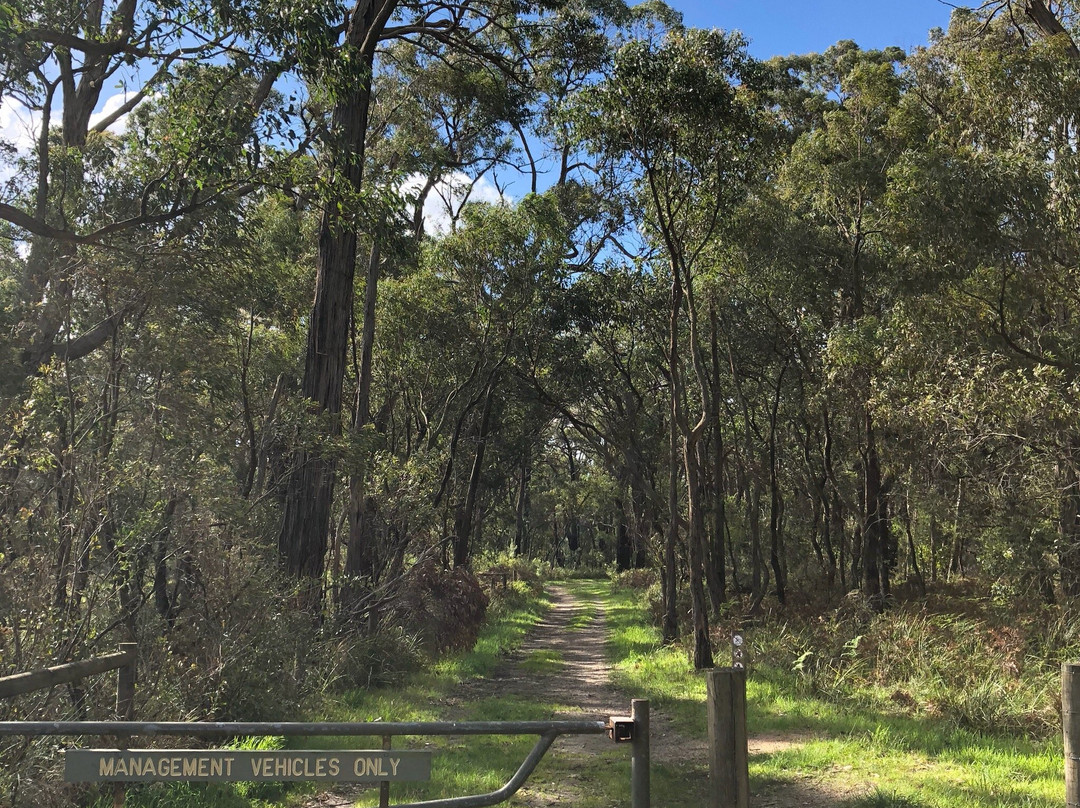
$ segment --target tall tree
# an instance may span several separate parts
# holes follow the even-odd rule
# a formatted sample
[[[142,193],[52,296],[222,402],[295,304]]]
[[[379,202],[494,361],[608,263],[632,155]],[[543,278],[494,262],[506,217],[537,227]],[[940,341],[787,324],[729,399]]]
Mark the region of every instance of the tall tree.
[[[667,371],[669,388],[670,494],[666,577],[668,618],[664,635],[671,639],[675,631],[671,618],[675,574],[672,563],[680,519],[675,491],[680,467],[685,477],[688,562],[694,621],[694,661],[696,668],[709,667],[712,661],[703,580],[708,550],[704,500],[706,477],[701,439],[716,416],[703,343],[702,309],[698,299],[699,276],[712,244],[755,169],[755,155],[762,141],[759,107],[755,95],[761,74],[739,37],[718,32],[674,30],[658,42],[640,40],[627,43],[617,52],[610,78],[585,94],[587,119],[580,123],[580,134],[635,178],[648,236],[659,246],[671,285],[668,319]]]
[[[890,595],[891,574],[896,562],[895,538],[890,529],[888,485],[880,451],[881,441],[873,404],[875,376],[881,360],[878,346],[882,318],[894,293],[903,286],[899,254],[891,247],[888,207],[884,204],[890,168],[898,161],[907,144],[898,136],[893,122],[902,94],[902,79],[897,67],[904,54],[897,49],[863,52],[851,42],[842,42],[800,67],[804,82],[824,93],[834,93],[839,99],[822,105],[820,121],[796,141],[784,175],[791,197],[817,228],[822,239],[819,270],[837,297],[836,309],[826,315],[830,360],[850,394],[852,427],[859,436],[861,490],[859,494],[862,515],[856,572],[868,600],[880,610]]]

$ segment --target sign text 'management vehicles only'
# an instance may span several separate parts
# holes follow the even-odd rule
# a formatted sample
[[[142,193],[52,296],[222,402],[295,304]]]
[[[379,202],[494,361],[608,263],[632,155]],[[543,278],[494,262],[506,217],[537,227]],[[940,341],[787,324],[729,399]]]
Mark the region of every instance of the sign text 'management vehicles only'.
[[[389,751],[374,750],[330,751],[298,750],[271,751],[220,750],[84,750],[68,749],[65,754],[65,780],[69,782],[127,782],[172,781],[204,782],[285,781],[378,782],[385,781],[422,781],[430,779],[431,753],[423,751]]]

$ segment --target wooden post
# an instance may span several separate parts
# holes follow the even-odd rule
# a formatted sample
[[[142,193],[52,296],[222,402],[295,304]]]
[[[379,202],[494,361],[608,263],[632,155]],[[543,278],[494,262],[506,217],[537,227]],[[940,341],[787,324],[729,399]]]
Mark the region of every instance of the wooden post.
[[[38,690],[45,689],[61,684],[71,683],[87,677],[119,669],[127,664],[128,655],[125,651],[96,658],[57,665],[49,668],[0,677],[0,699]]]
[[[1062,708],[1064,747],[1064,758],[1066,793],[1066,808],[1080,808],[1080,663],[1065,663],[1062,667]]]
[[[649,738],[650,722],[649,701],[642,699],[631,699],[631,717],[633,721],[633,733],[631,755],[631,808],[650,808],[650,742]]]
[[[390,781],[384,781],[380,783],[380,797],[379,804],[380,808],[389,808],[390,790]],[[382,738],[382,749],[389,751],[392,747],[392,736],[385,734]]]
[[[117,683],[115,707],[117,721],[129,721],[134,719],[134,700],[136,680],[137,658],[137,651],[138,647],[136,643],[121,643],[118,650],[127,657],[126,663],[117,668]],[[123,808],[126,797],[126,786],[122,783],[115,783],[113,790],[113,808]],[[118,745],[123,748],[127,746],[131,739],[125,737],[118,737]]]
[[[744,669],[722,668],[709,670],[707,681],[707,700],[711,787],[710,808],[749,808],[748,747],[746,721],[746,677]]]
[[[136,681],[137,643],[120,643],[119,651],[127,657],[127,661],[117,669],[117,684],[115,708],[117,720],[124,721],[134,720],[134,698]]]

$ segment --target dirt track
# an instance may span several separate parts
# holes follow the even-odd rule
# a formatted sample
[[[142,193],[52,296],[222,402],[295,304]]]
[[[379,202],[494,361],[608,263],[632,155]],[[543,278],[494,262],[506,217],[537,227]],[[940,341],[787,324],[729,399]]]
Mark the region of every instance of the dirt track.
[[[479,698],[517,697],[569,706],[561,717],[602,717],[628,713],[631,694],[619,692],[611,683],[605,654],[606,626],[601,602],[580,603],[565,588],[549,587],[553,608],[528,636],[523,646],[502,664],[490,678],[465,684],[460,695],[462,699]],[[682,734],[662,708],[651,707],[651,754],[654,767],[666,767],[685,787],[687,808],[703,805],[707,787],[707,740]],[[810,780],[785,783],[771,783],[757,788],[750,804],[755,808],[833,808],[851,794],[837,794],[825,785]],[[582,785],[576,782],[544,783],[543,789],[524,788],[517,799],[531,808],[554,805],[573,805],[575,790]],[[598,756],[612,750],[611,742],[596,735],[560,738],[554,750],[572,753],[577,757]],[[771,754],[800,744],[800,738],[751,735],[749,746],[750,756]],[[557,651],[563,663],[556,674],[542,676],[525,669],[522,664],[538,651]],[[576,617],[589,610],[593,617],[583,627],[571,629]],[[581,776],[587,779],[588,769],[583,764]]]
[[[462,712],[471,701],[517,698],[564,706],[557,718],[601,718],[629,713],[631,694],[622,693],[611,684],[605,652],[606,626],[601,602],[581,603],[565,588],[549,587],[553,607],[527,637],[521,648],[504,660],[490,677],[464,682],[446,705],[448,713]],[[543,774],[543,765],[509,804],[529,808],[575,805],[583,793],[596,793],[589,780],[599,765],[610,765],[625,757],[606,737],[593,735],[560,737],[549,754],[561,757],[560,770],[570,773],[556,779]],[[652,707],[650,742],[654,785],[661,773],[686,797],[662,802],[671,808],[697,808],[707,803],[707,741],[682,733],[662,708]],[[751,808],[837,808],[853,794],[839,794],[815,779],[752,785]],[[750,756],[771,754],[799,745],[800,737],[755,736],[751,726]],[[353,804],[345,790],[322,794],[308,802],[306,808],[342,808]],[[538,652],[555,652],[549,657],[562,661],[551,674],[540,673],[526,663]],[[591,619],[574,625],[576,617],[591,612]]]

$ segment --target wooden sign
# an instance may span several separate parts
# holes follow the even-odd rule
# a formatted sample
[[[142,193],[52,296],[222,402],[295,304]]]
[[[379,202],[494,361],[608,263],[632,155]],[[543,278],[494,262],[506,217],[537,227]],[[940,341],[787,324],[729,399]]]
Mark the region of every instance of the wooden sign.
[[[70,782],[149,782],[154,781],[221,782],[310,781],[345,782],[422,781],[430,780],[431,753],[422,751],[354,750],[350,751],[294,750],[266,751],[216,750],[70,750],[65,751],[65,781]]]

